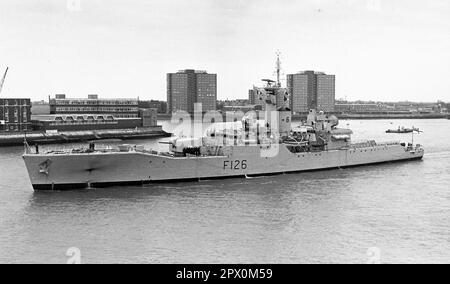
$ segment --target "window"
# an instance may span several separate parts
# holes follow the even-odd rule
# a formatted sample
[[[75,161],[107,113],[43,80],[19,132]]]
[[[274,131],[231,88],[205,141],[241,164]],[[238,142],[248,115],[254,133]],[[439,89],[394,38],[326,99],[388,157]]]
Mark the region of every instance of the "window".
[[[19,110],[18,108],[14,108],[14,122],[15,122],[17,123],[19,119]]]

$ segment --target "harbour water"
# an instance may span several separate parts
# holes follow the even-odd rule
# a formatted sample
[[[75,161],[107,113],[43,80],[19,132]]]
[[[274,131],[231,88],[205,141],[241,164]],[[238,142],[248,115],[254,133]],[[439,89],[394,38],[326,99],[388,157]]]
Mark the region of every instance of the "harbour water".
[[[66,254],[69,248],[80,249],[82,263],[303,263],[366,263],[372,261],[386,263],[450,263],[450,120],[365,120],[341,121],[341,127],[349,126],[354,132],[353,140],[374,139],[378,141],[411,141],[411,135],[386,134],[384,130],[400,126],[420,128],[424,133],[414,136],[415,143],[423,144],[426,150],[424,161],[379,165],[356,168],[247,179],[235,179],[180,183],[61,192],[33,192],[21,156],[24,150],[20,147],[0,148],[0,263],[65,263],[70,259]],[[158,140],[126,141],[162,149],[168,145],[158,145]],[[165,130],[172,130],[166,124]]]

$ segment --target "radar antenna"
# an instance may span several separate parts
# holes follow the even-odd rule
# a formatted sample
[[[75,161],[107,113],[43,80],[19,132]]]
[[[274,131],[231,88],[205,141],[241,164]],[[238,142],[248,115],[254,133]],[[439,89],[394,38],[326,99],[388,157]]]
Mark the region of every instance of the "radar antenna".
[[[272,84],[276,83],[276,82],[270,79],[262,79],[262,81],[267,83],[267,87],[272,87]]]

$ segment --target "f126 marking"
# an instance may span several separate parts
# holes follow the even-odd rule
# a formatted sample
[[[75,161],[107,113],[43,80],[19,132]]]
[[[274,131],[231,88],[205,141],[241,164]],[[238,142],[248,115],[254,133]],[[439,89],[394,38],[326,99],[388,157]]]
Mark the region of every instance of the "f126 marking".
[[[224,161],[223,165],[223,169],[226,170],[245,170],[248,168],[247,161],[248,160],[236,160],[234,161]]]

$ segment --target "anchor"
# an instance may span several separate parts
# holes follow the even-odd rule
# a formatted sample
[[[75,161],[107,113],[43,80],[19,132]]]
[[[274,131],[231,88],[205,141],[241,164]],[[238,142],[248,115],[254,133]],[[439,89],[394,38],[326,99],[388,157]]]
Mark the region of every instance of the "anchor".
[[[48,159],[46,161],[40,164],[39,165],[39,173],[44,174],[49,175],[49,170],[50,166],[52,163],[52,161]]]

